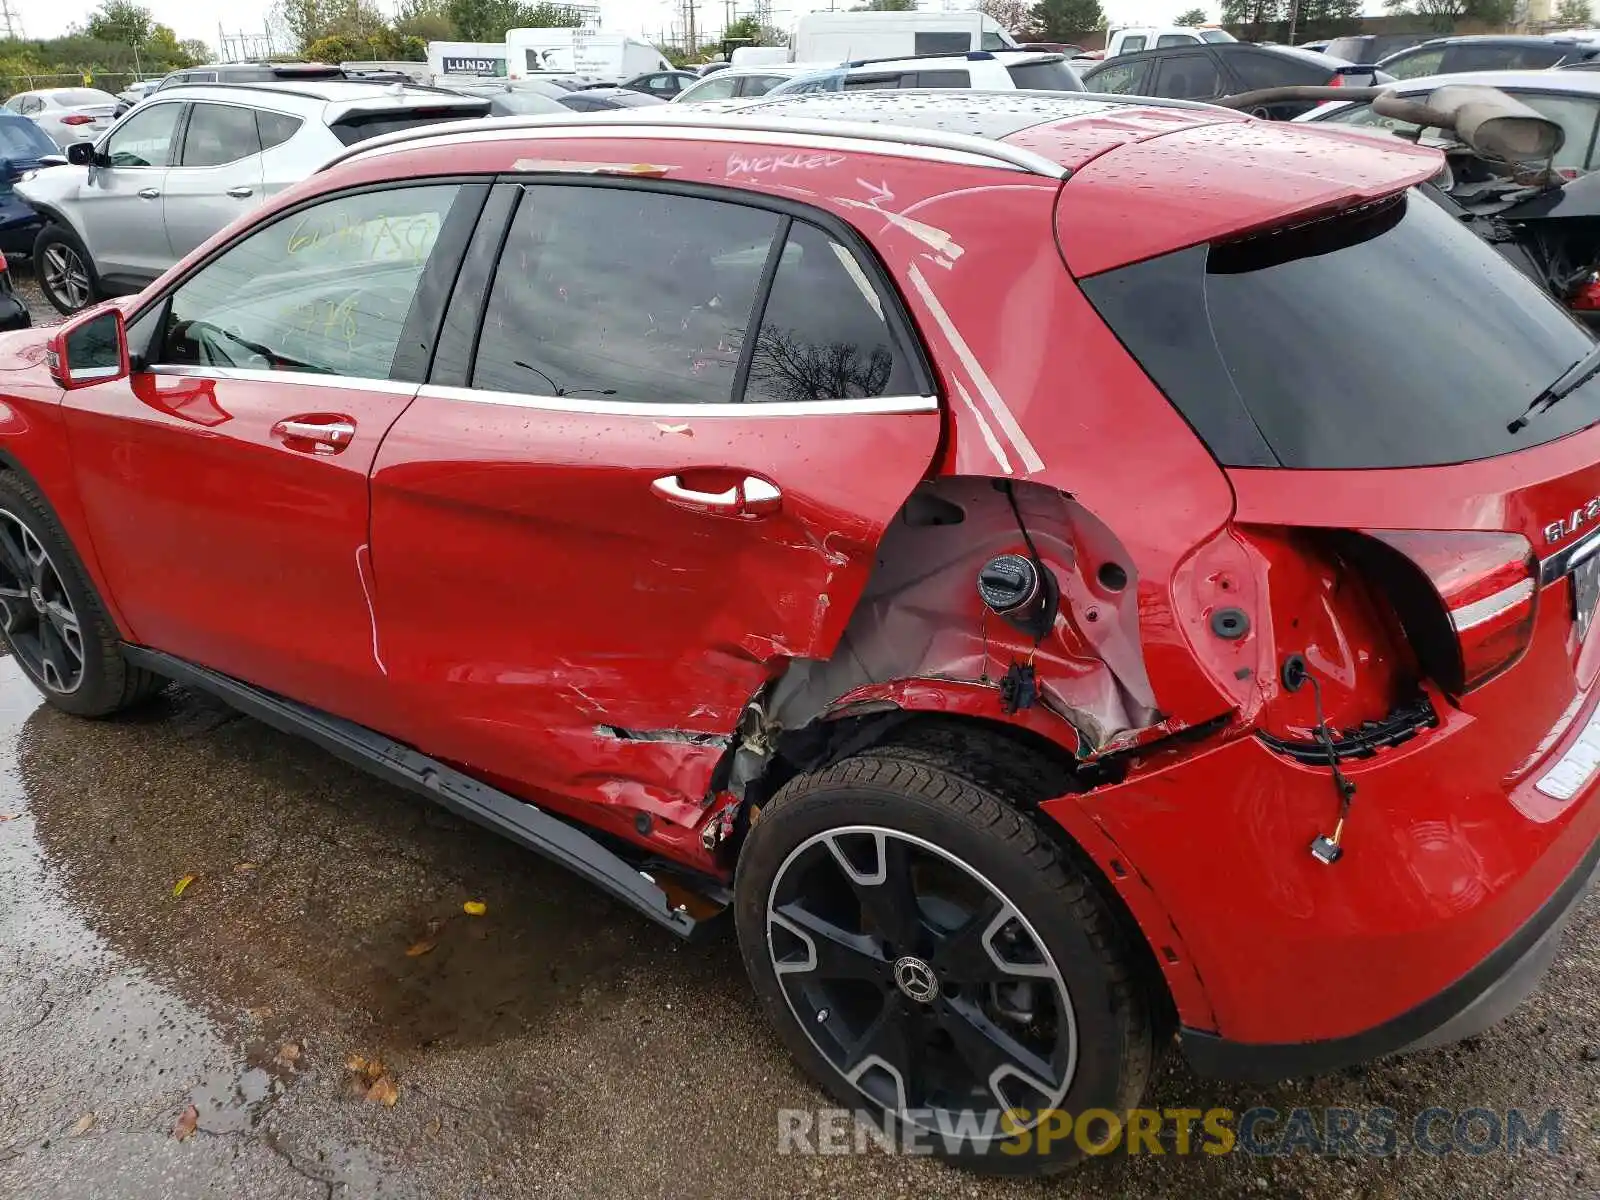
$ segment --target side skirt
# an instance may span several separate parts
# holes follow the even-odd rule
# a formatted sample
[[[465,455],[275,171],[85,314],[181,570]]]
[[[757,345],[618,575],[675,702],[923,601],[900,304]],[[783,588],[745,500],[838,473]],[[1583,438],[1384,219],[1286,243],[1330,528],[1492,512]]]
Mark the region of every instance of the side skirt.
[[[126,645],[122,653],[131,664],[214,695],[243,712],[283,732],[305,738],[347,762],[389,782],[424,795],[464,817],[501,834],[557,862],[648,917],[687,938],[699,924],[681,904],[676,906],[653,880],[590,835],[527,802],[492,787],[382,734],[176,657],[143,647]]]

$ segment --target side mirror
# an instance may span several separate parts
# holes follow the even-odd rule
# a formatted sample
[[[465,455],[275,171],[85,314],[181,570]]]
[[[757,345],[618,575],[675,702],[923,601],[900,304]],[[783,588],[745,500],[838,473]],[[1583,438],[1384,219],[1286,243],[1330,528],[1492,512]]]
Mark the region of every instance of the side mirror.
[[[115,307],[95,310],[65,324],[58,329],[48,344],[48,360],[51,376],[62,389],[71,390],[127,377],[130,371],[124,313]]]
[[[92,142],[74,142],[66,148],[66,160],[69,164],[88,166],[93,165],[95,158],[95,148]]]

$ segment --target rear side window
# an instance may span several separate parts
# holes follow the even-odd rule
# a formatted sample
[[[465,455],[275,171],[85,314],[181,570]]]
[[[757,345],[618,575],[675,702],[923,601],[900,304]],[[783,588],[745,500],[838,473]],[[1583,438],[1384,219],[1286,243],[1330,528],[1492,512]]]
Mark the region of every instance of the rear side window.
[[[1447,48],[1444,61],[1444,70],[1451,72],[1516,69],[1544,69],[1559,63],[1568,51],[1557,43],[1544,47],[1510,45],[1492,46],[1465,44]]]
[[[915,55],[934,54],[962,54],[971,50],[971,35],[965,32],[932,31],[928,32],[915,32],[914,37],[914,51]]]
[[[245,107],[207,103],[197,103],[192,106],[178,165],[189,167],[208,167],[226,164],[261,152],[254,110]]]
[[[744,205],[640,189],[545,185],[525,189],[491,287],[471,381],[472,387],[547,396],[680,404],[850,399],[916,390],[916,367],[895,350],[882,299],[853,253],[817,227]],[[774,264],[771,287],[762,300],[763,283]],[[779,237],[784,239],[776,264],[771,261]],[[739,392],[742,363],[749,376]]]
[[[636,189],[568,186],[526,188],[507,239],[487,304],[472,381],[476,388],[551,396],[667,403],[730,402],[740,353],[770,248],[781,224],[777,215],[745,206]]]
[[[1227,56],[1227,60],[1242,83],[1249,89],[1296,85],[1322,85],[1327,83],[1332,71],[1317,64],[1299,59],[1252,51],[1240,51]]]
[[[1542,290],[1419,191],[1348,214],[1216,245],[1195,247],[1084,279],[1082,289],[1114,332],[1224,465],[1305,468],[1381,468],[1439,465],[1497,456],[1563,437],[1600,419],[1600,381],[1591,381],[1513,435],[1506,428],[1539,392],[1591,349],[1595,341]]]
[[[1175,55],[1157,60],[1153,94],[1164,98],[1202,100],[1218,96],[1223,92],[1221,77],[1213,60],[1205,53]]]
[[[277,113],[256,110],[256,120],[259,139],[263,150],[270,150],[289,141],[303,124],[299,118]]]
[[[917,389],[909,363],[896,353],[880,297],[852,253],[817,227],[798,221],[792,224],[764,311],[757,340],[752,352],[745,400],[753,402],[813,401],[907,394]]]
[[[469,119],[489,115],[489,105],[486,101],[476,108],[424,108],[352,114],[332,123],[330,128],[341,143],[347,146],[385,134],[443,122]]]
[[[1025,90],[1084,91],[1084,86],[1063,60],[1057,59],[1023,63],[1006,67],[1015,88]]]
[[[887,74],[854,74],[844,76],[842,87],[845,91],[897,89],[903,86],[915,86],[915,75],[911,73],[897,73]]]
[[[971,88],[970,72],[963,70],[924,70],[908,76],[902,86],[928,88],[939,88],[962,89]]]

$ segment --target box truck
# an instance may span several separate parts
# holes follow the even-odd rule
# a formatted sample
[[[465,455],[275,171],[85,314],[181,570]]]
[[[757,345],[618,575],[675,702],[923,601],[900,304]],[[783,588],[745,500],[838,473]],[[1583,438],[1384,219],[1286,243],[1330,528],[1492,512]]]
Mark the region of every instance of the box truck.
[[[520,28],[507,30],[506,43],[510,79],[522,79],[554,74],[575,78],[584,83],[623,82],[638,75],[660,70],[672,70],[671,65],[652,44],[627,36],[585,28]]]
[[[427,44],[427,62],[436,82],[454,76],[507,77],[507,47],[505,43],[488,43],[445,41],[434,41]]]
[[[791,60],[799,62],[841,62],[855,59],[901,57],[923,54],[960,54],[972,51],[1016,48],[1017,44],[998,22],[977,10],[949,12],[893,11],[840,12],[824,11],[801,16],[797,24]]]

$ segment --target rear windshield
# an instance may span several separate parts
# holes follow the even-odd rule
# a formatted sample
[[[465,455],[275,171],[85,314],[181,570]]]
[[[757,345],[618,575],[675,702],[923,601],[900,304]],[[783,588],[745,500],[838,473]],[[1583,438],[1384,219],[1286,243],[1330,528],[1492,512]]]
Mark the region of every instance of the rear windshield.
[[[1007,70],[1015,88],[1027,90],[1084,91],[1083,85],[1064,60],[1059,58],[1009,65]]]
[[[1543,291],[1419,191],[1352,212],[1283,230],[1176,252],[1082,280],[1083,290],[1108,324],[1224,465],[1305,468],[1377,468],[1438,465],[1497,456],[1563,437],[1600,419],[1600,381],[1591,381],[1513,434],[1507,428],[1537,394],[1592,349],[1595,340]]]
[[[491,110],[487,101],[479,107],[456,107],[436,109],[415,109],[353,114],[333,123],[330,128],[342,143],[347,146],[385,134],[448,121],[454,121],[486,116]]]
[[[0,155],[17,163],[35,161],[44,155],[60,153],[53,141],[33,122],[25,119],[0,119]]]
[[[93,89],[62,89],[54,93],[55,102],[64,107],[79,107],[110,104],[116,104],[116,98],[108,93]]]
[[[1368,48],[1375,40],[1368,37],[1347,37],[1334,39],[1327,44],[1323,52],[1330,56],[1346,60],[1352,63],[1368,63],[1375,62],[1378,56],[1375,50],[1369,52]]]

